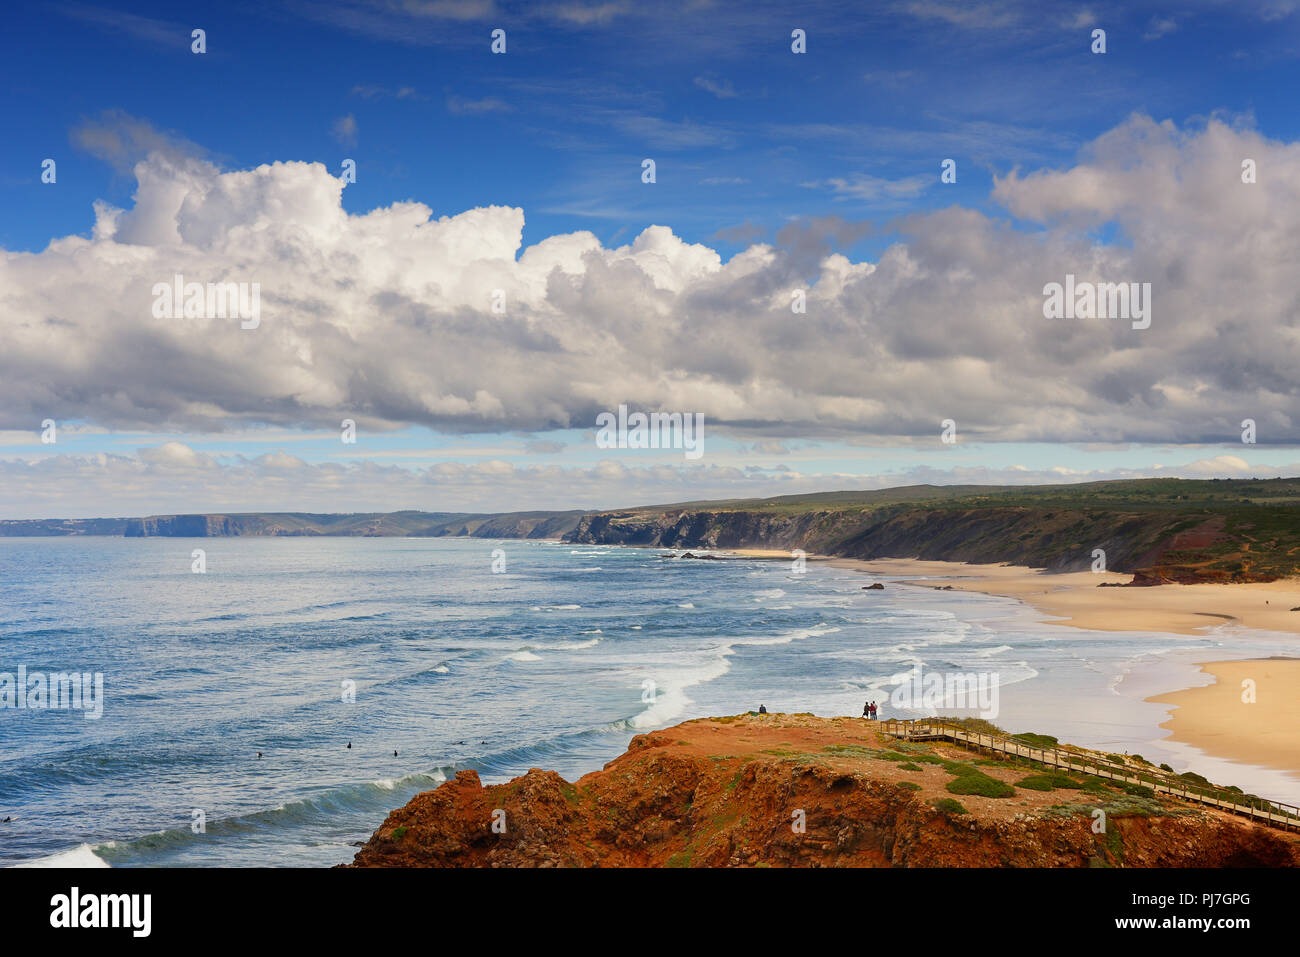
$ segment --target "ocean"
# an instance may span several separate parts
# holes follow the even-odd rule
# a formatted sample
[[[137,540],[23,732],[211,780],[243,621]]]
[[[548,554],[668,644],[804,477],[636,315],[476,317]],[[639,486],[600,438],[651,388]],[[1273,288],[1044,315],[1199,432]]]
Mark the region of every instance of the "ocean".
[[[891,693],[907,674],[962,672],[997,676],[997,725],[1188,767],[1275,799],[1300,802],[1300,782],[1289,775],[1215,760],[1162,740],[1165,709],[1144,697],[1206,682],[1192,662],[1285,653],[1288,637],[1216,628],[1204,637],[1086,631],[1040,623],[1036,614],[1013,600],[897,585],[866,592],[860,572],[810,561],[801,575],[786,561],[739,559],[716,561],[665,560],[660,550],[515,540],[378,538],[80,538],[0,539],[0,674],[102,673],[102,715],[79,709],[0,708],[0,822],[0,864],[136,866],[327,866],[348,861],[392,809],[468,767],[492,784],[541,766],[573,779],[618,757],[634,734],[697,717],[757,710],[859,716],[868,697],[881,703],[881,717],[914,717],[934,709],[891,706]],[[206,572],[194,573],[194,549],[203,549]]]

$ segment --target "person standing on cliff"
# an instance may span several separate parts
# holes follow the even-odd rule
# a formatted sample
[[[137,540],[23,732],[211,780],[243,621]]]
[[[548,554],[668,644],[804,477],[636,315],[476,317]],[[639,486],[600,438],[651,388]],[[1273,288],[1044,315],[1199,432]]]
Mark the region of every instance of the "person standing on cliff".
[[[869,719],[871,716],[871,706],[870,701],[865,701],[862,716]]]

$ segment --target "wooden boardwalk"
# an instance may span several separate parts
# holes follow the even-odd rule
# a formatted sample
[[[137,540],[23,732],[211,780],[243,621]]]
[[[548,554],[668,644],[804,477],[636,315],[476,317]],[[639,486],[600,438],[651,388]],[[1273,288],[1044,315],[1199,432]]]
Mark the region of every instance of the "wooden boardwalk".
[[[1213,807],[1272,826],[1300,831],[1300,806],[1259,799],[1257,806],[1232,799],[1231,793],[1187,784],[1176,784],[1152,771],[1146,772],[1124,765],[1054,748],[1033,747],[1008,736],[968,731],[960,726],[933,720],[904,721],[891,719],[878,721],[878,730],[893,737],[905,740],[946,740],[984,752],[1023,759],[1068,772],[1075,772],[1150,787],[1154,792]]]

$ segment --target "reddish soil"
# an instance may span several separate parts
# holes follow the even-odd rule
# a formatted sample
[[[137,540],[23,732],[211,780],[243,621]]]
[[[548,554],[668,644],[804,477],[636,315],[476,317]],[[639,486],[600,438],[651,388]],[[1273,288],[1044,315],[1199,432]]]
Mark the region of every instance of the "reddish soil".
[[[988,866],[1293,866],[1300,861],[1300,838],[1238,817],[1169,799],[1135,796],[1091,780],[1042,791],[1015,785],[1044,769],[987,760],[952,744],[897,743],[864,719],[754,714],[694,721],[634,738],[623,756],[570,785],[554,772],[535,769],[503,785],[483,787],[475,771],[467,771],[391,813],[350,865],[370,867],[881,866],[981,867]],[[1008,797],[989,797],[948,790],[962,774],[982,775],[1014,788]],[[1095,810],[1105,813],[1105,831],[1094,834]]]

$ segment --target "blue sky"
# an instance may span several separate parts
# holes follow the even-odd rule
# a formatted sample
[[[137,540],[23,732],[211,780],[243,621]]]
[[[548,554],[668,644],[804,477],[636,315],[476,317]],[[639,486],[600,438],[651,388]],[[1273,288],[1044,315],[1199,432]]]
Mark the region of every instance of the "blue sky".
[[[890,215],[953,203],[983,207],[995,172],[1066,163],[1078,148],[1135,111],[1182,120],[1216,111],[1250,114],[1273,137],[1296,138],[1297,18],[1269,19],[1269,6],[1197,3],[1166,14],[1148,5],[806,4],[793,13],[782,5],[590,4],[592,22],[580,23],[579,5],[465,3],[404,5],[430,14],[403,16],[380,4],[153,4],[16,6],[6,14],[7,144],[0,161],[6,213],[0,239],[6,249],[40,250],[54,236],[89,232],[94,199],[128,204],[135,182],[72,144],[69,131],[106,110],[121,110],[190,141],[232,170],[288,158],[322,162],[336,172],[343,157],[356,158],[361,175],[344,197],[350,212],[417,198],[441,215],[489,203],[522,206],[528,214],[525,243],[556,233],[588,228],[607,242],[628,238],[651,223],[670,223],[679,236],[731,253],[748,244],[728,237],[772,235],[793,218],[833,215],[872,223],[873,233],[846,248],[878,249]],[[59,190],[40,190],[38,157],[59,160]],[[942,188],[935,172],[947,156],[958,160],[958,184]],[[809,54],[791,55],[789,33],[796,25],[808,31]],[[906,185],[913,176],[925,184],[896,196],[872,187],[879,179]],[[1101,58],[1088,50],[1093,27],[1107,29],[1108,52]],[[639,163],[656,158],[657,188],[642,189]],[[356,120],[355,141],[340,141],[333,128],[344,115]],[[490,31],[507,30],[507,55],[490,55]],[[207,30],[208,53],[190,54],[190,30]]]
[[[134,167],[153,142],[229,173],[278,162],[319,163],[336,176],[345,157],[357,161],[357,181],[342,191],[342,208],[356,216],[404,202],[424,203],[436,219],[491,205],[523,209],[522,245],[588,230],[606,250],[631,244],[650,225],[666,226],[684,243],[713,249],[724,263],[758,243],[787,256],[789,273],[816,282],[828,253],[874,263],[901,243],[934,250],[945,232],[934,225],[953,206],[1031,236],[1074,214],[1035,215],[1041,203],[997,195],[997,179],[1087,166],[1098,140],[1137,114],[1195,132],[1215,118],[1282,148],[1300,139],[1294,99],[1300,76],[1300,16],[1289,1],[1177,5],[913,2],[804,4],[608,3],[513,4],[488,0],[409,2],[23,5],[7,11],[3,46],[7,112],[0,162],[0,247],[38,264],[52,240],[93,234],[96,201],[130,211],[139,188]],[[553,476],[567,468],[591,478],[576,506],[729,493],[728,478],[597,482],[601,454],[582,423],[521,426],[506,415],[476,430],[430,418],[379,415],[359,447],[339,449],[325,413],[299,420],[226,406],[221,424],[197,427],[160,413],[154,422],[128,422],[75,401],[75,370],[43,375],[25,394],[50,392],[51,415],[67,426],[57,451],[37,439],[40,399],[5,420],[0,455],[13,463],[183,445],[218,471],[280,452],[311,464],[362,460],[419,469],[441,462],[504,462],[561,469],[497,495],[434,487],[393,502],[393,507],[442,507],[444,497],[484,509],[557,503]],[[792,414],[788,420],[709,409],[718,426],[711,465],[738,469],[734,491],[752,495],[921,477],[1006,479],[1119,474],[1222,460],[1286,472],[1298,434],[1282,417],[1258,447],[1243,448],[1226,428],[1205,435],[1171,428],[1169,443],[1155,442],[1136,411],[1130,427],[978,430],[990,439],[948,449],[916,429],[810,427],[828,413]],[[150,493],[117,498],[107,475],[98,501],[31,500],[30,477],[16,474],[0,492],[4,514],[137,511]],[[1133,249],[1136,218],[1107,213],[1070,223],[1070,236],[1113,250]],[[1142,392],[1124,371],[1091,377],[1128,395]],[[679,305],[687,327],[708,328],[693,299]],[[356,496],[357,508],[384,502],[381,485]],[[246,500],[249,508],[290,507],[284,496]],[[41,163],[57,160],[57,185],[41,184]],[[190,30],[206,30],[207,53],[192,54]],[[807,54],[789,50],[795,27],[807,31]],[[1106,29],[1106,55],[1089,52],[1095,28]],[[957,183],[940,183],[940,163],[956,160]],[[495,28],[506,30],[507,54],[489,52]],[[657,182],[640,182],[644,158],[655,159]],[[647,454],[636,461],[682,465],[679,457]],[[1230,403],[1218,418],[1232,424],[1244,413]],[[789,487],[769,482],[783,471],[800,473]],[[216,507],[198,485],[193,509]],[[770,357],[779,336],[761,341]],[[605,409],[628,397],[610,392]]]

